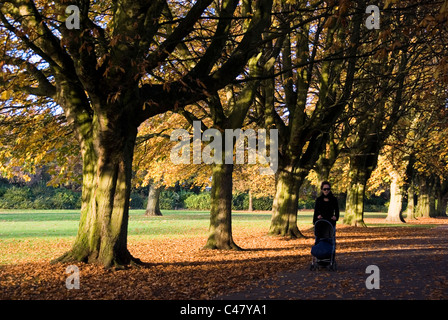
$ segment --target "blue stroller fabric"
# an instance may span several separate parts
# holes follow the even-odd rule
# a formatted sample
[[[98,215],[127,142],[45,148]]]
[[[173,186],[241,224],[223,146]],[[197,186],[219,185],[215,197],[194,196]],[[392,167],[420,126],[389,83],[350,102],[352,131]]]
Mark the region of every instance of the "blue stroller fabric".
[[[320,239],[320,241],[318,242],[312,247],[311,252],[312,255],[321,260],[324,259],[330,259],[333,252],[333,243],[331,239]]]
[[[325,267],[331,271],[336,271],[337,268],[335,258],[336,243],[335,234],[335,228],[329,221],[322,219],[315,222],[314,228],[315,238],[315,242],[311,249],[311,253],[313,257],[311,266],[309,270],[317,270],[321,267]]]

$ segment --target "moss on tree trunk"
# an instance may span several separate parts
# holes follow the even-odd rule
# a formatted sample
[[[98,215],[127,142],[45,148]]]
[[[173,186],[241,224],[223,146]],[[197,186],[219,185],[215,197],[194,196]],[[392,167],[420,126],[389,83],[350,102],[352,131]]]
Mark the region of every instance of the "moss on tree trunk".
[[[96,125],[90,139],[85,139],[81,145],[83,161],[83,178],[81,214],[77,237],[71,250],[54,261],[76,261],[100,264],[106,267],[121,267],[140,260],[133,258],[127,248],[127,236],[133,153],[137,131],[136,127],[129,126],[119,120],[115,123],[108,122],[108,126]]]
[[[434,183],[431,178],[419,177],[419,186],[420,184],[419,193],[417,199],[417,204],[415,212],[416,217],[436,217],[436,208],[434,187]]]
[[[240,248],[234,243],[232,235],[232,221],[231,217],[232,197],[232,180],[233,164],[214,164],[212,172],[211,206],[210,215],[210,226],[208,239],[204,249],[221,249],[226,250],[235,249],[239,250]]]
[[[351,182],[347,192],[346,209],[343,221],[343,223],[353,226],[360,227],[367,227],[363,219],[364,208],[364,204],[365,184],[361,182]]]
[[[273,204],[273,209],[271,223],[269,231],[269,235],[274,235],[287,236],[293,238],[298,238],[303,237],[302,233],[299,230],[297,224],[298,200],[298,192],[300,185],[300,183],[293,172],[291,167],[287,167],[281,170],[280,170],[277,178],[276,191]]]
[[[350,181],[347,190],[346,208],[344,216],[343,223],[353,226],[360,227],[367,227],[363,219],[364,209],[364,197],[365,193],[366,183],[368,179],[368,174],[366,169],[364,165],[364,157],[353,156],[350,161]]]

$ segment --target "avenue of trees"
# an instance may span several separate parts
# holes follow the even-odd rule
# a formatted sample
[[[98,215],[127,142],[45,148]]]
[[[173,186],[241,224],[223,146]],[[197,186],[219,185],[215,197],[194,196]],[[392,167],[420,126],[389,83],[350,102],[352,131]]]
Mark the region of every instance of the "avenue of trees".
[[[232,236],[232,192],[236,190],[254,195],[273,197],[270,235],[302,237],[297,225],[299,193],[307,180],[319,187],[321,181],[330,180],[336,189],[347,194],[344,223],[362,228],[365,192],[389,189],[391,196],[387,221],[403,222],[408,219],[446,215],[448,199],[448,108],[448,1],[385,0],[376,2],[381,16],[366,12],[369,1],[333,0],[292,1],[284,0],[231,0],[75,1],[0,0],[0,175],[5,178],[20,177],[26,180],[38,167],[47,166],[53,186],[70,182],[82,184],[81,213],[78,234],[71,250],[56,260],[96,263],[109,267],[141,262],[127,250],[127,228],[132,186],[151,186],[147,213],[159,215],[158,196],[162,188],[185,182],[201,187],[210,186],[210,232],[205,247],[212,249],[239,249]],[[226,150],[214,150],[213,157],[222,157],[215,163],[171,163],[170,154],[178,142],[169,138],[174,129],[186,129],[194,141],[193,129],[197,122],[204,137],[207,129],[215,129],[223,135],[230,129],[278,130],[278,165],[274,175],[261,175],[259,170],[267,166],[259,158],[257,164],[238,163],[229,164],[225,160]],[[208,143],[202,143],[203,152],[210,151],[217,137],[207,135]],[[79,16],[66,8],[74,4],[79,10]],[[368,22],[373,18],[380,28],[373,28]],[[69,24],[74,18],[79,20],[78,27]],[[267,139],[267,147],[273,147],[272,140]],[[231,148],[235,147],[238,140],[232,139]]]

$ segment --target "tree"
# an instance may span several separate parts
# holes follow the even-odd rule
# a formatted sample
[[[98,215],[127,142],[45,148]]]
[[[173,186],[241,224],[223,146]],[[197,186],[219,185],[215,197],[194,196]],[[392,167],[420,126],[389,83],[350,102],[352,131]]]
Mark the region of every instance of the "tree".
[[[414,102],[414,108],[407,114],[398,121],[384,147],[381,161],[379,161],[379,167],[374,171],[378,171],[377,176],[385,176],[389,177],[391,194],[386,222],[397,223],[405,222],[403,215],[405,212],[407,220],[411,220],[415,218],[414,203],[414,181],[415,176],[414,171],[416,149],[420,139],[428,133],[428,128],[434,119],[434,112],[430,110],[435,106],[428,108],[426,105],[428,101],[415,95]],[[407,207],[405,211],[403,209],[403,203],[407,192]]]
[[[9,179],[19,177],[28,182],[31,177],[37,173],[38,168],[44,168],[51,177],[47,184],[54,186],[70,183],[75,184],[81,184],[81,172],[79,147],[72,135],[72,128],[66,124],[65,117],[59,114],[53,114],[52,109],[48,109],[41,113],[34,112],[32,108],[44,108],[36,101],[32,101],[33,106],[25,104],[22,108],[14,104],[16,114],[13,119],[6,115],[0,113],[0,175]]]
[[[446,107],[446,99],[443,94],[439,94],[438,105],[433,103],[434,111],[431,113],[437,115],[430,124],[425,136],[422,137],[417,141],[415,151],[415,161],[414,168],[416,172],[414,176],[414,184],[417,190],[417,205],[414,212],[415,217],[427,217],[446,216],[447,205],[448,201],[448,190],[447,181],[448,171],[447,163],[448,163],[446,137]]]
[[[58,261],[80,261],[118,267],[138,261],[127,250],[127,229],[133,154],[139,124],[152,116],[176,109],[204,98],[223,87],[240,74],[247,61],[258,50],[261,34],[270,23],[272,1],[262,0],[252,4],[250,16],[241,16],[241,7],[250,2],[201,0],[191,3],[183,1],[114,1],[94,2],[82,0],[75,2],[79,9],[79,28],[68,28],[65,2],[15,1],[1,0],[0,5],[1,36],[5,44],[2,48],[2,82],[8,94],[1,93],[4,101],[13,93],[47,98],[59,106],[73,129],[80,146],[83,168],[82,206],[78,234],[71,250],[58,259]],[[242,19],[250,21],[248,27],[242,35],[231,26]],[[184,50],[189,50],[195,66],[187,69],[182,60]],[[207,28],[201,27],[206,22]]]
[[[364,62],[362,70],[358,75],[359,82],[356,86],[357,90],[354,106],[355,115],[353,121],[356,128],[356,135],[351,138],[349,157],[350,161],[349,179],[350,181],[347,189],[346,212],[344,216],[344,223],[356,226],[366,226],[363,220],[364,204],[364,198],[367,182],[376,166],[379,153],[395,125],[410,107],[412,100],[412,93],[416,92],[416,87],[424,85],[419,80],[426,80],[424,73],[416,72],[413,68],[421,62],[420,47],[410,38],[408,29],[411,28],[411,23],[415,17],[406,15],[402,17],[405,13],[399,11],[396,13],[388,16],[387,21],[392,28],[403,31],[387,42],[382,42],[385,35],[380,32],[375,41],[379,42],[379,51]],[[400,191],[394,190],[394,196]]]
[[[415,29],[415,23],[422,20],[432,20],[431,15],[436,15],[440,8],[429,5],[424,5],[417,7],[410,1],[394,5],[396,10],[390,12],[382,21],[386,21],[390,28],[379,32],[374,41],[378,43],[378,52],[367,60],[358,76],[360,83],[355,85],[360,90],[361,94],[355,93],[358,97],[353,102],[361,105],[355,108],[357,114],[354,121],[358,128],[350,146],[350,182],[347,193],[346,213],[344,217],[344,223],[356,226],[365,226],[363,219],[363,205],[366,183],[377,164],[379,152],[398,121],[412,108],[416,107],[420,102],[417,98],[421,92],[426,92],[435,80],[432,68],[434,64],[434,52],[428,49],[427,44],[435,34],[433,24],[421,23]],[[399,199],[400,190],[394,190],[394,196]],[[394,36],[390,38],[392,31]]]
[[[360,37],[360,31],[362,18],[361,9],[349,1],[345,1],[339,6],[320,6],[320,2],[312,2],[308,5],[289,6],[297,11],[304,10],[305,14],[299,16],[288,25],[291,29],[284,46],[278,71],[281,76],[277,78],[277,82],[267,80],[260,101],[259,115],[267,128],[274,127],[279,130],[279,163],[276,178],[276,193],[274,198],[272,219],[269,234],[294,237],[302,237],[297,225],[298,197],[300,188],[305,178],[324,149],[328,136],[328,132],[342,112],[351,94]],[[300,28],[295,29],[293,24],[300,24]],[[276,94],[277,89],[281,94]]]
[[[150,216],[162,216],[161,209],[160,211],[159,199],[162,188],[157,186],[153,183],[154,184],[150,184],[149,189],[147,206],[146,207],[145,215]]]
[[[204,248],[209,249],[225,249],[223,250],[235,249],[239,250],[240,248],[233,240],[231,220],[233,183],[233,179],[232,175],[234,166],[233,153],[236,142],[232,136],[230,144],[228,138],[224,138],[229,131],[237,130],[242,127],[248,110],[252,103],[254,98],[255,92],[258,86],[258,80],[250,80],[238,90],[232,86],[228,86],[225,90],[227,94],[223,95],[218,92],[210,96],[207,100],[207,105],[209,109],[209,117],[211,120],[210,128],[219,131],[219,137],[212,134],[214,143],[218,142],[218,149],[213,150],[213,161],[211,164],[212,176],[210,218],[210,225],[208,238]],[[261,76],[259,64],[260,63],[261,53],[251,58],[249,62],[250,68],[250,77],[256,78]],[[184,112],[185,117],[193,122],[200,120],[191,113]],[[208,127],[202,120],[199,127],[204,129],[202,134],[205,135]],[[232,163],[228,162],[226,154],[231,151],[232,153]],[[211,135],[207,138],[211,141]]]

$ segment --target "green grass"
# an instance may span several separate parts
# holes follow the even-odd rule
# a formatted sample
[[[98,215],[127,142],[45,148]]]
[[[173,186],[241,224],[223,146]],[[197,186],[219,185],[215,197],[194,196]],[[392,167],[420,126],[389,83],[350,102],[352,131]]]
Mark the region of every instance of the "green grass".
[[[4,210],[0,212],[0,241],[6,239],[47,238],[60,238],[75,237],[77,232],[79,221],[79,210]],[[131,210],[128,229],[130,237],[143,238],[152,238],[168,236],[172,237],[181,236],[196,236],[207,232],[209,224],[209,212],[205,211],[184,211],[164,210],[162,217],[148,217],[144,216],[144,210]],[[233,227],[256,225],[264,225],[269,226],[270,218],[270,214],[266,213],[247,213],[235,212],[233,215]],[[305,219],[311,221],[311,217],[308,213]]]
[[[26,261],[49,260],[62,253],[69,248],[77,233],[80,215],[79,210],[0,210],[0,265]],[[209,224],[209,211],[186,211],[162,210],[163,216],[157,217],[144,217],[144,210],[130,210],[128,233],[130,241],[145,241],[153,239],[201,237],[207,238]],[[269,230],[271,216],[270,212],[243,212],[235,211],[232,216],[232,227],[236,236],[240,227],[249,230]],[[299,229],[304,230],[310,228],[312,224],[312,211],[301,211],[298,215],[298,223]],[[428,225],[390,224],[376,224],[368,226],[377,227],[384,226],[388,227],[393,226],[408,227],[406,226],[432,227]],[[386,218],[386,213],[365,213],[365,218]]]
[[[0,212],[0,239],[48,238],[59,238],[75,236],[76,234],[80,215],[78,210],[9,210]]]
[[[0,215],[0,241],[11,239],[58,239],[75,237],[78,229],[80,210],[1,210]],[[131,239],[141,240],[168,237],[189,237],[207,234],[209,225],[209,211],[185,211],[163,210],[163,217],[144,217],[144,210],[131,210],[128,229],[128,234]],[[269,229],[271,214],[266,212],[260,213],[234,212],[232,218],[233,228],[244,227],[253,227]],[[311,225],[312,212],[299,213],[298,221],[299,225]]]
[[[79,210],[0,210],[0,241],[11,239],[40,239],[71,238],[76,236],[79,222]],[[157,217],[144,217],[144,210],[130,210],[128,233],[131,238],[139,240],[168,237],[188,237],[202,235],[206,235],[209,225],[209,211],[163,210],[163,216]],[[269,228],[271,216],[270,212],[241,212],[235,211],[232,216],[233,228],[246,227]],[[298,215],[298,228],[311,226],[312,220],[312,211],[301,211]],[[365,213],[365,218],[377,218],[381,219],[386,217],[386,213],[370,212]],[[412,226],[407,224],[384,224],[369,225],[377,227],[388,226]],[[344,213],[342,211],[340,221]]]
[[[80,214],[79,210],[0,210],[0,265],[27,261],[50,260],[57,256],[56,252],[62,253],[67,250],[76,236],[78,229]],[[177,238],[184,238],[200,236],[207,237],[209,224],[209,211],[175,211],[163,210],[163,217],[144,217],[144,210],[131,210],[128,228],[128,237],[130,241],[144,241],[152,239]],[[233,228],[256,226],[267,230],[270,225],[270,213],[246,213],[234,212],[233,217]],[[305,220],[311,221],[311,214],[306,215]]]
[[[55,238],[70,238],[76,236],[79,222],[79,210],[1,210],[0,215],[0,241],[8,239]],[[130,237],[141,240],[162,237],[186,237],[206,234],[209,226],[209,211],[197,211],[163,210],[163,217],[144,217],[144,210],[131,210],[128,229]],[[233,228],[254,226],[268,229],[271,217],[270,212],[234,212],[232,218]],[[312,225],[312,211],[303,211],[298,214],[298,220],[299,228]],[[385,213],[366,213],[365,218],[385,218]],[[391,226],[389,223],[383,226]]]

